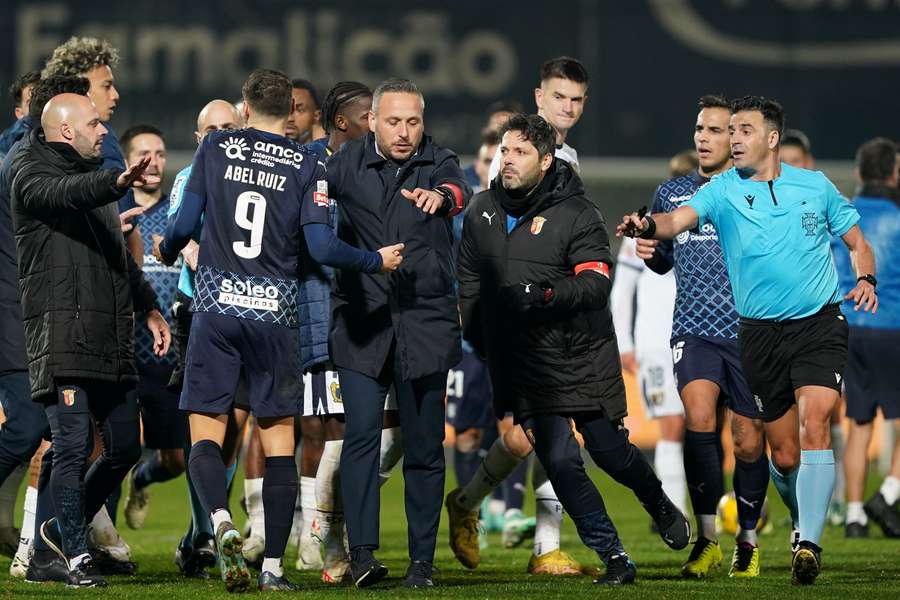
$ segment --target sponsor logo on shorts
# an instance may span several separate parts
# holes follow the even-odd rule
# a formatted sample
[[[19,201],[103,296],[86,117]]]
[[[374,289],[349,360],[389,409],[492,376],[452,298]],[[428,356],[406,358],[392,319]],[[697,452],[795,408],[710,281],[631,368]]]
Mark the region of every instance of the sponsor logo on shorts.
[[[62,391],[64,404],[69,407],[71,407],[74,405],[76,396],[76,389],[64,389]]]
[[[234,280],[226,278],[220,282],[218,300],[220,304],[232,305],[240,307],[260,310],[279,311],[279,291],[274,285],[265,286],[246,281]]]
[[[755,395],[753,397],[759,411],[760,412],[764,412],[764,409],[763,404],[761,398],[757,395],[753,394]]]
[[[842,380],[841,374],[834,372],[835,377],[836,379],[836,383],[839,384],[841,383],[841,378]]]

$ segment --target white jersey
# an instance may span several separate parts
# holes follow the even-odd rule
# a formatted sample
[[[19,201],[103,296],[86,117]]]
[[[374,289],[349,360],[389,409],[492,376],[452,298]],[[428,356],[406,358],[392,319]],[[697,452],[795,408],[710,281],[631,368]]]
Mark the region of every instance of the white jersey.
[[[660,275],[647,268],[642,260],[637,257],[634,239],[623,237],[617,260],[617,267],[612,288],[610,301],[620,353],[635,352],[637,356],[660,351],[669,352],[673,313],[676,294],[676,282],[673,269],[665,275]],[[634,316],[635,294],[637,310]],[[632,320],[634,325],[632,334]]]
[[[565,161],[571,166],[576,173],[580,175],[580,168],[578,160],[578,155],[576,150],[563,142],[562,146],[557,146],[555,152],[555,157]],[[489,176],[488,181],[493,183],[501,169],[501,153],[498,148],[493,157],[489,170]]]

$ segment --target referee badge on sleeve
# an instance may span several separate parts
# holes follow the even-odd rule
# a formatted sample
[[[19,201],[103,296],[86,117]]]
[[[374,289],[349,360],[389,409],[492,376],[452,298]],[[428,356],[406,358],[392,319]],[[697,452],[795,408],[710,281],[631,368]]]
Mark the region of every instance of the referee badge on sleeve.
[[[318,180],[316,186],[316,190],[313,194],[313,201],[316,206],[326,207],[329,205],[328,194],[328,185],[326,180]]]

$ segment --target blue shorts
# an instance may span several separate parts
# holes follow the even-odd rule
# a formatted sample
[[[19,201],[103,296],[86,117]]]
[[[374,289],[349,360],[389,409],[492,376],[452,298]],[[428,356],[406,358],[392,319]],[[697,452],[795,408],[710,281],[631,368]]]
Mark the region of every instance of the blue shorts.
[[[257,418],[297,416],[302,409],[303,391],[302,380],[296,375],[300,372],[296,330],[277,324],[243,319],[211,312],[198,312],[193,315],[188,344],[184,384],[179,405],[182,410],[201,413],[226,414],[231,411],[241,375],[245,377],[250,409]]]
[[[461,362],[448,372],[447,394],[448,398],[447,421],[458,433],[473,428],[482,430],[496,425],[492,403],[492,392],[487,365],[473,353],[464,351]]]
[[[680,336],[672,340],[673,363],[677,387],[680,395],[685,386],[691,382],[699,379],[710,380],[720,387],[720,400],[728,408],[739,415],[753,419],[763,419],[762,408],[755,402],[744,374],[737,340],[699,336]]]
[[[175,364],[139,364],[138,369],[139,381],[137,387],[132,393],[136,394],[140,406],[145,447],[152,449],[164,449],[183,448],[188,438],[188,426],[186,413],[179,409],[179,396],[171,391],[168,386]]]
[[[849,348],[847,366],[844,381],[846,396],[846,413],[848,417],[861,424],[869,423],[875,418],[877,410],[880,406],[884,419],[891,420],[900,418],[900,396],[894,371],[900,363],[900,330],[877,329],[871,328],[849,327]]]

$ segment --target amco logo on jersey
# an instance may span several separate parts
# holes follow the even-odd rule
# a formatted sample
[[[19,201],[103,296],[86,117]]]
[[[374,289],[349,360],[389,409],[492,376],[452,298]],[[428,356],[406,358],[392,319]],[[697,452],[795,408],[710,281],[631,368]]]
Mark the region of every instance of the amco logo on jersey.
[[[255,284],[251,281],[236,281],[226,278],[221,281],[218,300],[219,304],[224,304],[238,306],[243,308],[273,311],[279,311],[279,290],[273,285],[266,286]]]

